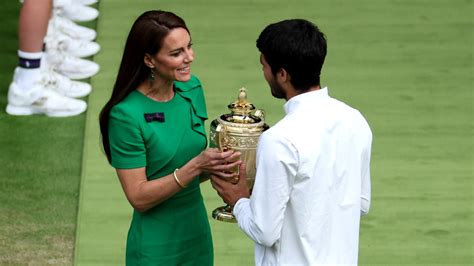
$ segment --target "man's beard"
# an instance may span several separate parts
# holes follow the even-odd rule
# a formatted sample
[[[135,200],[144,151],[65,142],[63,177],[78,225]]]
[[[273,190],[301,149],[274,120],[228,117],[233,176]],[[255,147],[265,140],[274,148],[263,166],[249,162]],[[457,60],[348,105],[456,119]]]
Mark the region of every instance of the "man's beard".
[[[286,94],[284,90],[282,89],[280,85],[275,82],[269,82],[269,85],[271,89],[271,93],[275,98],[282,99],[286,99]]]

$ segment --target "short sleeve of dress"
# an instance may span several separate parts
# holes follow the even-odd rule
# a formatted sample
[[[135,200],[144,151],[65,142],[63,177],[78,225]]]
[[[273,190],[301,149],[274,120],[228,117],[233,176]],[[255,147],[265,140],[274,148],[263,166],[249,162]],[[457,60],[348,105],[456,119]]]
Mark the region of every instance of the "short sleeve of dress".
[[[121,169],[127,169],[145,167],[146,165],[146,151],[144,141],[136,119],[124,108],[120,106],[116,106],[110,111],[109,122],[109,137],[111,156],[111,165],[116,168]]]

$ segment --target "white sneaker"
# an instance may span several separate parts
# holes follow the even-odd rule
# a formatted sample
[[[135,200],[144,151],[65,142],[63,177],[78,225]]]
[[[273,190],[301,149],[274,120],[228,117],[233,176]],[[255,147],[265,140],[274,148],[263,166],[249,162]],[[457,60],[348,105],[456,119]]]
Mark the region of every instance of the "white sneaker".
[[[22,68],[16,66],[13,77],[13,82],[24,89],[26,90],[30,89],[27,87],[39,86],[45,89],[53,90],[63,96],[74,98],[80,98],[86,96],[91,92],[92,88],[90,84],[83,82],[70,80],[70,79],[58,73],[53,70],[47,69],[41,69],[34,75],[30,73],[29,75],[25,74]]]
[[[8,103],[6,108],[6,112],[11,115],[15,115],[20,116],[24,115],[43,114],[53,117],[63,117],[74,116],[83,113],[87,108],[87,103],[81,100],[68,98],[60,95],[54,91],[50,90],[44,88],[41,83],[35,83],[33,87],[27,91],[20,88],[18,86],[14,81],[10,85],[8,93]]]
[[[66,35],[74,39],[78,40],[91,41],[95,40],[97,34],[95,30],[79,25],[68,19],[64,17],[57,15],[53,15],[49,22],[48,27],[48,31],[47,35],[56,34],[61,34]]]
[[[75,57],[67,53],[61,51],[55,50],[49,50],[46,46],[47,49],[43,57],[41,67],[44,69],[53,69],[58,73],[72,79],[83,79],[91,77],[98,73],[100,68],[98,64],[92,61],[80,58]]]
[[[97,3],[99,1],[97,0],[75,0],[75,2],[76,2],[83,5],[92,5]]]
[[[91,85],[87,83],[78,81],[74,81],[52,70],[47,71],[43,71],[41,77],[42,78],[41,82],[46,89],[52,90],[61,95],[72,98],[80,98],[89,95],[92,89]]]
[[[53,4],[53,9],[55,13],[67,18],[73,21],[82,22],[90,21],[94,20],[98,17],[99,13],[97,9],[84,5],[79,4],[73,1],[63,0],[55,0]]]
[[[44,41],[46,44],[46,49],[53,50],[58,50],[69,54],[76,57],[88,57],[94,55],[99,52],[100,48],[99,44],[95,42],[80,40],[74,40],[69,36],[58,33],[54,34],[49,34],[45,37]]]

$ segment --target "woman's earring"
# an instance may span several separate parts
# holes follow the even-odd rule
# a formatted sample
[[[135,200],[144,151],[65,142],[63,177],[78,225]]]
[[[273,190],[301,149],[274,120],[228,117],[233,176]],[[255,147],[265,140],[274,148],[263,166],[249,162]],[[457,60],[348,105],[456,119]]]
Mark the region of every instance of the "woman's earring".
[[[154,81],[155,79],[155,75],[152,68],[151,70],[150,68],[150,73],[149,80]]]

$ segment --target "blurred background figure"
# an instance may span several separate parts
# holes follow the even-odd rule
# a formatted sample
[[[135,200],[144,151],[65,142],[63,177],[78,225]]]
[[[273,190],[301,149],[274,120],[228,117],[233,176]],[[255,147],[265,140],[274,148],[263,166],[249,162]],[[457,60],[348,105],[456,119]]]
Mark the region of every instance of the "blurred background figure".
[[[100,46],[94,40],[97,34],[94,30],[76,24],[72,21],[87,21],[96,19],[99,11],[86,5],[98,2],[93,0],[24,0],[20,12],[18,33],[19,47],[18,52],[19,62],[13,73],[13,79],[8,90],[8,103],[5,111],[11,115],[22,115],[43,114],[56,117],[66,117],[81,114],[88,108],[85,101],[77,99],[88,95],[92,89],[90,84],[70,79],[85,79],[97,74],[99,70],[99,64],[81,57],[90,57],[100,51]]]

